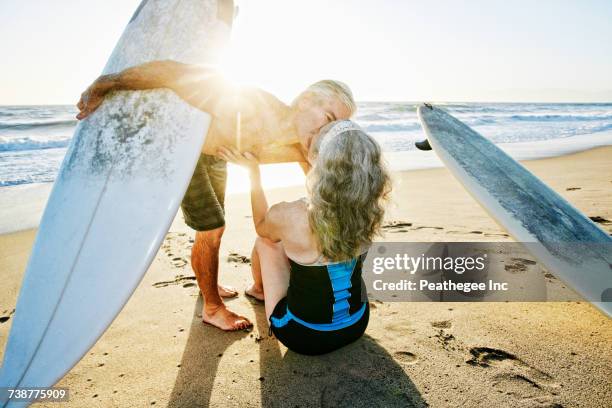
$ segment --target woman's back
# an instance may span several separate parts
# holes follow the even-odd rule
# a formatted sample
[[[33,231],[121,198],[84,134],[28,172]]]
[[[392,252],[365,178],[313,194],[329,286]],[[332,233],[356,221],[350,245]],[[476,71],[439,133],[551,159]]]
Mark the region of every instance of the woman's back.
[[[328,324],[343,322],[351,315],[357,320],[363,313],[367,296],[362,290],[361,270],[366,253],[348,260],[330,262],[320,255],[317,240],[309,226],[307,204],[306,200],[302,199],[293,202],[283,203],[282,211],[283,215],[280,226],[282,237],[281,241],[290,265],[290,279],[287,294],[287,307],[293,316],[313,324]]]
[[[317,240],[309,224],[308,215],[307,202],[304,198],[291,202],[283,202],[274,206],[279,208],[281,223],[277,226],[282,238],[281,239],[287,257],[301,264],[310,264],[322,261],[318,245]]]
[[[277,338],[297,352],[304,354],[322,354],[334,350],[359,338],[364,332],[369,320],[369,306],[361,272],[366,253],[348,260],[337,262],[327,262],[319,253],[316,238],[309,226],[307,208],[303,200],[284,204],[281,243],[289,264],[289,283],[285,297],[277,303],[270,317],[270,330],[273,330]],[[327,334],[334,332],[333,337]]]
[[[367,301],[367,297],[363,287],[361,275],[362,267],[365,256],[365,252],[363,255],[346,261],[326,264],[302,265],[289,258],[290,268],[290,281],[287,296],[288,309],[297,317],[308,322],[318,324],[327,324],[343,322],[346,318],[360,311],[364,306],[363,302]]]

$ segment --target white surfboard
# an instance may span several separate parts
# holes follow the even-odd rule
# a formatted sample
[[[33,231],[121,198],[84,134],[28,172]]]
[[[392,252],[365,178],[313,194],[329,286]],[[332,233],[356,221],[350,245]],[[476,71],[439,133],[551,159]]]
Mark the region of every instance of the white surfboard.
[[[423,105],[418,107],[418,114],[431,146],[452,173],[493,218],[521,243],[555,275],[610,317],[612,314],[612,238],[589,219],[520,164],[491,142],[463,123],[437,107]]]
[[[185,103],[171,91],[159,89],[139,92],[119,92],[109,98],[88,118],[78,124],[46,207],[22,284],[0,374],[0,387],[51,387],[77,363],[109,326],[134,291],[154,257],[176,213],[194,170],[210,121],[210,116]],[[170,59],[187,63],[214,63],[220,47],[228,41],[234,9],[232,0],[143,0],[131,19],[103,71],[105,75],[149,61]]]

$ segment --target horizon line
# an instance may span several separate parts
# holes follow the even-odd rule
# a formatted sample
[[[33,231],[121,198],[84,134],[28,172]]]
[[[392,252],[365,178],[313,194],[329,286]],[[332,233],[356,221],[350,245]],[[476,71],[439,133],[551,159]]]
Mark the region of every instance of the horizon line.
[[[612,100],[604,101],[533,101],[523,100],[519,101],[497,100],[481,100],[477,101],[465,100],[418,100],[380,99],[366,99],[364,100],[357,100],[356,103],[394,103],[417,104],[427,103],[434,104],[459,104],[463,103],[472,104],[484,104],[488,103],[509,104],[612,104]],[[77,106],[73,103],[28,103],[12,104],[0,103],[0,107],[21,107],[44,106]]]

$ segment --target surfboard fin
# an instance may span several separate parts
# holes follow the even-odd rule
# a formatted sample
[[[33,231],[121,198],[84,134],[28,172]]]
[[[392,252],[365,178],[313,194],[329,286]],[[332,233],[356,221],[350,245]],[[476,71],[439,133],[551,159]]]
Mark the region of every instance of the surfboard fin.
[[[419,142],[415,142],[415,145],[419,150],[428,151],[432,150],[432,148],[428,140],[429,139],[424,139],[424,140]]]

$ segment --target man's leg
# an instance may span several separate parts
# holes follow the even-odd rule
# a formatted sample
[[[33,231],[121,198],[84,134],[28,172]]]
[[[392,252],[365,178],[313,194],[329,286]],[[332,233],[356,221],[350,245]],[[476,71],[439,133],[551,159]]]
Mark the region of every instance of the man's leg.
[[[202,318],[204,322],[211,324],[223,330],[238,330],[246,328],[252,325],[250,321],[246,318],[228,310],[221,299],[218,286],[217,286],[219,263],[219,250],[224,227],[220,227],[209,231],[196,231],[195,240],[192,250],[192,257],[191,262],[198,284],[203,296],[204,304],[202,311]]]
[[[219,265],[219,249],[225,223],[224,214],[224,202],[226,175],[226,162],[211,156],[201,155],[195,168],[193,176],[181,204],[186,224],[196,231],[195,240],[192,250],[192,258],[191,263],[204,299],[204,306],[202,312],[203,321],[214,325],[224,330],[235,330],[252,325],[247,319],[227,310],[220,297],[225,295],[236,296],[237,292],[232,293],[226,288],[221,287],[217,282]]]

